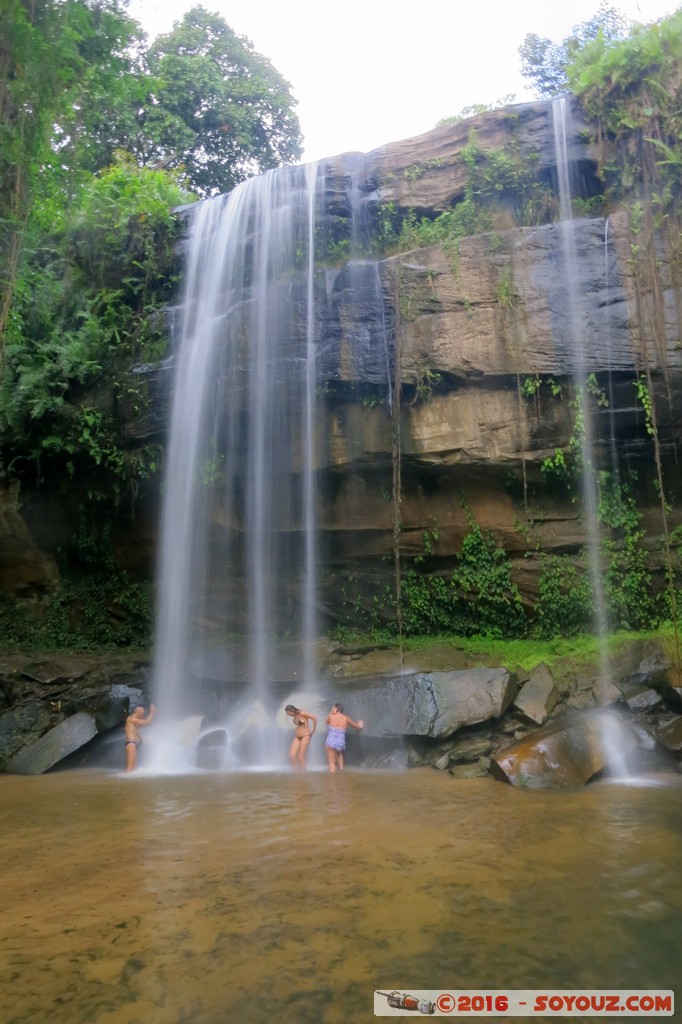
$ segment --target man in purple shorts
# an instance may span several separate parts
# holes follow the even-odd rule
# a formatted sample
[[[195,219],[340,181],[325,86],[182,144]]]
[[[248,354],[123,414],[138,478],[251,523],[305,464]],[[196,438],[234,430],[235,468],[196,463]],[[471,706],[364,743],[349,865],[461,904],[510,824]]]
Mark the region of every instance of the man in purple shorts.
[[[343,705],[335,703],[326,719],[329,728],[325,744],[329,771],[334,773],[337,769],[344,770],[344,753],[346,742],[346,733],[348,726],[362,730],[364,723],[361,719],[357,723],[343,713]]]

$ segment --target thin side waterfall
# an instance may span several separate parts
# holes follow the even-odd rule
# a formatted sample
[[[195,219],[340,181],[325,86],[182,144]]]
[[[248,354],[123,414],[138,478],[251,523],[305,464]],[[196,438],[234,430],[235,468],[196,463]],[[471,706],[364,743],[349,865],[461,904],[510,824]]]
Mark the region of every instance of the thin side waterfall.
[[[552,106],[560,206],[560,232],[563,282],[567,297],[568,319],[568,346],[571,356],[573,382],[577,403],[577,412],[582,422],[582,481],[583,503],[587,534],[587,550],[593,601],[593,623],[598,642],[599,666],[599,684],[604,685],[611,681],[607,644],[608,625],[603,580],[603,570],[598,513],[598,487],[594,424],[588,393],[587,322],[584,294],[584,284],[581,280],[579,256],[572,202],[570,143],[574,137],[569,98],[561,97],[553,101]],[[630,781],[632,777],[629,764],[630,730],[617,716],[609,713],[599,717],[600,737],[607,775],[614,781]],[[608,220],[605,230],[605,272],[608,295]],[[610,333],[607,338],[610,400],[612,406]],[[612,436],[611,454],[615,453],[615,443]]]
[[[202,202],[192,211],[179,346],[177,354],[161,533],[154,689],[162,737],[154,762],[157,770],[180,768],[188,750],[186,721],[193,715],[198,723],[210,703],[213,720],[225,719],[226,764],[265,765],[282,758],[272,750],[277,696],[272,693],[272,681],[281,680],[281,644],[286,640],[289,678],[298,690],[315,687],[315,660],[317,561],[315,482],[316,349],[314,307],[315,232],[318,196],[323,193],[318,164],[269,171],[244,183],[228,195]]]
[[[348,263],[350,282],[351,310],[349,335],[357,379],[378,386],[380,402],[385,402],[389,416],[393,409],[393,370],[394,356],[390,326],[387,321],[384,288],[379,260],[362,255],[371,250],[372,228],[368,213],[364,159],[357,157],[349,160],[348,200],[350,208],[350,259]]]
[[[607,316],[605,324],[606,338],[606,347],[608,359],[609,444],[611,471],[616,479],[619,474],[617,455],[615,427],[615,403],[613,381],[612,356],[612,334],[610,317]],[[604,235],[604,263],[605,301],[607,311],[610,306],[609,275],[609,229],[610,221],[608,216],[605,220]]]
[[[600,676],[603,683],[609,679],[606,642],[607,626],[598,516],[597,469],[595,459],[594,427],[588,392],[586,319],[583,292],[580,284],[579,259],[572,202],[570,147],[574,134],[569,98],[562,96],[552,102],[553,123],[560,205],[560,233],[563,281],[567,296],[568,320],[567,324],[568,344],[572,362],[572,372],[577,404],[577,410],[582,422],[582,473],[583,505],[586,522],[589,569],[593,598],[593,619],[595,631],[599,641]]]

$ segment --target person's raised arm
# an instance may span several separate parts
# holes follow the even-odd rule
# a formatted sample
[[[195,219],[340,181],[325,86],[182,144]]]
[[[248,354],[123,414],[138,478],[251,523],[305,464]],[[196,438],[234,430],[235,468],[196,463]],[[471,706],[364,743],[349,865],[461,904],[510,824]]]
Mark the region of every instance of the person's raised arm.
[[[135,724],[144,726],[150,724],[155,714],[156,709],[154,704],[151,704],[149,713],[146,718],[141,719]]]
[[[347,723],[356,729],[361,730],[364,726],[364,720],[358,720],[358,722],[353,721],[352,719],[347,716]]]

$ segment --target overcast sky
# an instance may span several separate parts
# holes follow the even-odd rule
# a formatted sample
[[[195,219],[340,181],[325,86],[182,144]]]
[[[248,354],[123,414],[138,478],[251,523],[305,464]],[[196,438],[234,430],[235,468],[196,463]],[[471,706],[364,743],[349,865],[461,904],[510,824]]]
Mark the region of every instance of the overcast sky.
[[[315,0],[202,0],[207,11],[220,13],[235,32],[248,38],[290,84],[304,135],[303,163],[349,151],[367,152],[384,144],[430,131],[441,118],[450,116],[473,104],[495,104],[512,93],[518,103],[533,98],[520,74],[519,48],[528,32],[560,43],[577,23],[591,19],[599,9],[599,0],[519,0],[515,3],[492,0],[346,0],[333,4]],[[129,9],[151,38],[169,30],[195,4],[190,0],[130,0]],[[648,23],[675,12],[681,0],[610,0],[610,4],[632,20]]]

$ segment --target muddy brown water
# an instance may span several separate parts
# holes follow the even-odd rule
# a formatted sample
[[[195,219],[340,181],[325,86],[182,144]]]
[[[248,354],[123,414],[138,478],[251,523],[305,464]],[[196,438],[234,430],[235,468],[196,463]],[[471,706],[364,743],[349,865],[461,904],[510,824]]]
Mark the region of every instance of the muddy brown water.
[[[429,769],[394,774],[353,770],[333,777],[320,770],[162,776],[99,771],[60,772],[40,777],[0,777],[1,860],[0,981],[2,1024],[206,1024],[278,1022],[353,1024],[373,1020],[374,989],[674,989],[682,977],[682,789],[679,777],[657,777],[631,785],[599,783],[577,791],[525,792],[491,780],[457,780]]]

